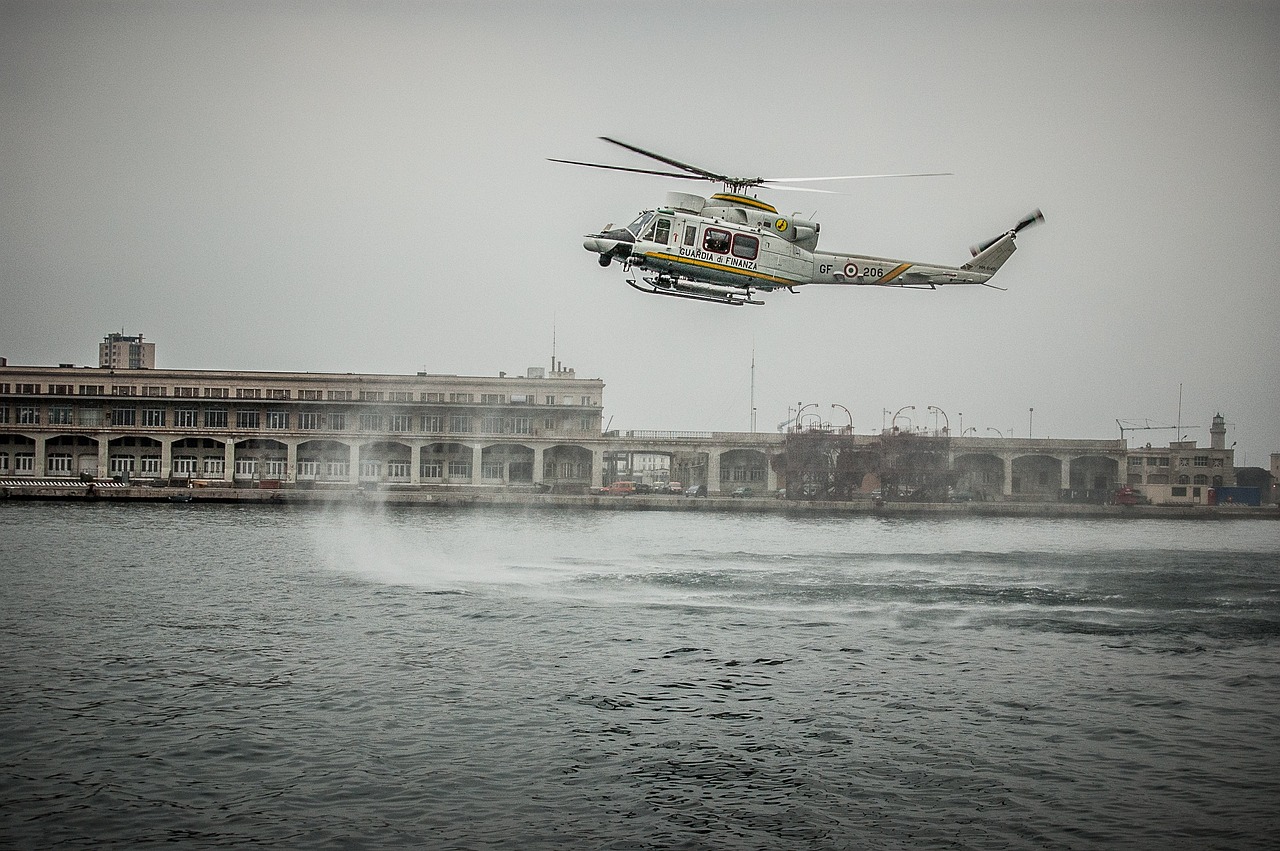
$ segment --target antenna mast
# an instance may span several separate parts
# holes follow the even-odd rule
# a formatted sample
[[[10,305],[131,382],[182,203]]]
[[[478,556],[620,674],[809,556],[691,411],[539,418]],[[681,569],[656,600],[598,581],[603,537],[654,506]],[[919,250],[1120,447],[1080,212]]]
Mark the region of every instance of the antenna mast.
[[[754,434],[756,431],[756,408],[754,400],[755,355],[754,342],[753,343],[751,359],[750,384],[750,432]]]

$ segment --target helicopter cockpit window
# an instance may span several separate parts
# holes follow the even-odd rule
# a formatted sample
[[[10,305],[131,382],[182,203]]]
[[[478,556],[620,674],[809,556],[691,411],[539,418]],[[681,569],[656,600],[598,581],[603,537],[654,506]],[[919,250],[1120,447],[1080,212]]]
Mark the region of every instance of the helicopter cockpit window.
[[[733,239],[732,251],[733,256],[743,259],[750,260],[755,260],[759,252],[759,241],[757,237],[741,234],[736,234]]]
[[[654,242],[665,244],[669,242],[670,238],[671,220],[661,217],[657,219],[655,232],[652,238]]]
[[[641,232],[645,225],[649,223],[653,217],[653,213],[641,213],[626,229],[631,232],[634,236],[639,237]]]
[[[725,254],[729,252],[731,241],[731,235],[729,232],[713,228],[709,228],[704,232],[703,243],[703,249],[709,252]]]

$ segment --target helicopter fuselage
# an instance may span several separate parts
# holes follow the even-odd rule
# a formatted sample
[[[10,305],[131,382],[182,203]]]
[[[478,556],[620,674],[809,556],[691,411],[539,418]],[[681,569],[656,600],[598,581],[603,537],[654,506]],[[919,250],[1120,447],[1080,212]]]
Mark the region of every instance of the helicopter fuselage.
[[[1015,248],[1011,233],[998,238],[970,263],[960,267],[929,265],[871,256],[817,251],[819,224],[779,213],[773,206],[748,196],[720,192],[709,199],[683,193],[668,193],[666,206],[640,214],[627,228],[611,229],[587,237],[583,247],[600,255],[601,266],[618,259],[626,268],[642,270],[647,287],[631,284],[646,292],[728,303],[754,303],[751,294],[812,284],[832,284],[931,288],[946,284],[984,284]]]

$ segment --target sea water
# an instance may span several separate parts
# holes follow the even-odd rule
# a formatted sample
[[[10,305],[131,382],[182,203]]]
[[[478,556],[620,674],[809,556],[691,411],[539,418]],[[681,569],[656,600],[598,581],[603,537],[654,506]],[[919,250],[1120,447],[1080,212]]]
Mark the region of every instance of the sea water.
[[[1280,835],[1280,527],[1275,521],[797,518],[750,514],[315,508],[0,502],[0,843],[7,847],[124,848],[175,842],[185,847],[538,849],[937,848],[1276,848]]]

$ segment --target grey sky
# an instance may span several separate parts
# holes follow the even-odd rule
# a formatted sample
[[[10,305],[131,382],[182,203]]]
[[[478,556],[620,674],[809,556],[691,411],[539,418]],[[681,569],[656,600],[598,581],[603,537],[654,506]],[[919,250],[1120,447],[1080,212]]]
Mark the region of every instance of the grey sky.
[[[772,430],[798,401],[852,409],[858,431],[881,427],[885,410],[917,405],[915,425],[934,425],[928,404],[969,426],[1026,435],[1033,406],[1035,436],[1116,437],[1116,417],[1173,424],[1181,383],[1185,432],[1207,443],[1209,417],[1221,410],[1249,465],[1280,449],[1277,385],[1280,255],[1280,6],[1269,3],[248,3],[0,3],[0,353],[15,363],[93,362],[101,335],[120,328],[155,340],[161,367],[493,374],[549,363],[553,322],[563,362],[604,381],[612,428],[746,430],[754,345],[758,429]],[[646,161],[596,140],[606,134],[717,170],[780,175],[952,171],[955,177],[842,184],[843,195],[763,194],[769,201],[822,222],[822,247],[926,262],[963,263],[970,244],[999,233],[1037,205],[1049,221],[1019,238],[1019,250],[997,279],[1009,292],[963,287],[931,293],[814,287],[768,296],[763,308],[731,308],[643,296],[581,248],[581,235],[659,204],[668,189],[710,193],[716,187],[550,164],[549,156],[646,167]],[[1151,431],[1142,439],[1163,444],[1175,433]]]

